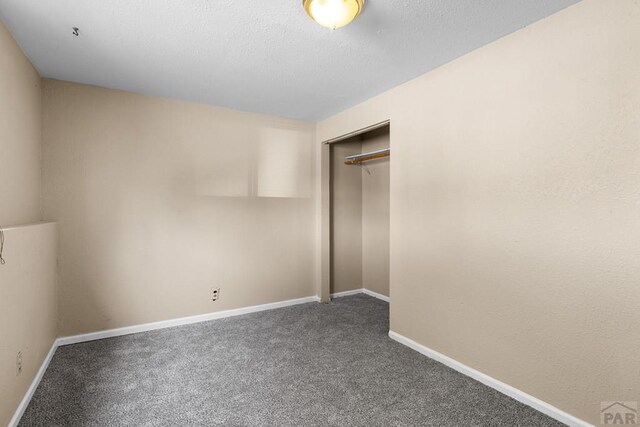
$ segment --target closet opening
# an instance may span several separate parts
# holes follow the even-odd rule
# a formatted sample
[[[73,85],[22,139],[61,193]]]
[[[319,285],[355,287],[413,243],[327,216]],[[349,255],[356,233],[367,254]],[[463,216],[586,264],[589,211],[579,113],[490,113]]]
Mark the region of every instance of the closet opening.
[[[390,200],[389,195],[390,185],[390,123],[385,123],[380,126],[338,140],[330,143],[330,196],[330,243],[329,248],[330,276],[329,283],[331,299],[361,292],[389,301],[389,228]]]

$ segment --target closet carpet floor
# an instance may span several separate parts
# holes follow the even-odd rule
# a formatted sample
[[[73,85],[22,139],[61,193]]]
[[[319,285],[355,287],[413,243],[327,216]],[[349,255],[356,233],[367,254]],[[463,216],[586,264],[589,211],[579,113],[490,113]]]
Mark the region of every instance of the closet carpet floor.
[[[313,303],[201,323],[59,347],[20,422],[20,426],[398,426],[555,426],[561,424],[543,414],[414,351],[388,338],[388,304],[364,294],[336,299],[330,304]]]

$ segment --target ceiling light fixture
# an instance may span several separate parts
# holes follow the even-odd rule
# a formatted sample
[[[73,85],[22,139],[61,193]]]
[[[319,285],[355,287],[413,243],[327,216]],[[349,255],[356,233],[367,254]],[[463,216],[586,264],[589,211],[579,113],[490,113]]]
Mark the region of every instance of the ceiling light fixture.
[[[345,26],[354,20],[361,12],[364,7],[365,0],[303,0],[303,6],[308,15],[319,24],[333,30]]]

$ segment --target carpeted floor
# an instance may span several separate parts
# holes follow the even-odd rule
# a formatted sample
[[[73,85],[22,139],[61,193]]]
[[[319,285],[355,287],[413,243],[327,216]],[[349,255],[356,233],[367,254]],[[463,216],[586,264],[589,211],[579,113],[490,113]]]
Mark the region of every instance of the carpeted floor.
[[[335,300],[329,305],[314,303],[197,324],[60,347],[54,357],[21,421],[20,426],[437,426],[557,426],[557,422],[388,338],[388,304],[370,297],[359,295]]]

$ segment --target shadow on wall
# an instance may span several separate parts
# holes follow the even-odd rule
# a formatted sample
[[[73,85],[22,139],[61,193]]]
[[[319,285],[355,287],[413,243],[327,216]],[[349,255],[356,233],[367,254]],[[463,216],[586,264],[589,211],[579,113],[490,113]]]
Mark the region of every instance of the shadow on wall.
[[[258,197],[281,198],[311,198],[312,165],[311,150],[311,142],[309,133],[286,129],[268,128],[260,130],[256,139],[246,139],[235,141],[231,144],[224,144],[225,152],[215,158],[204,157],[198,159],[197,182],[197,193],[202,196],[221,197]]]

